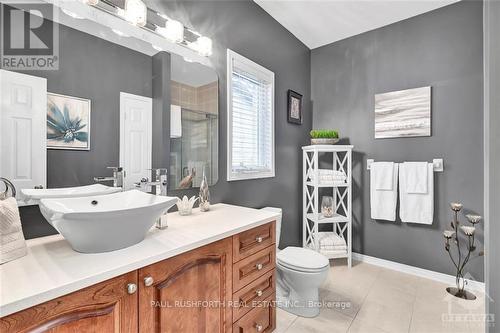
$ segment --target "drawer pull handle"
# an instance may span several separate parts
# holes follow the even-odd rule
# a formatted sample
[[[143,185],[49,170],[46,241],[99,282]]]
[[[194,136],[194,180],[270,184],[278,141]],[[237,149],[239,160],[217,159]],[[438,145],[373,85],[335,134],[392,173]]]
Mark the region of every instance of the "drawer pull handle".
[[[128,285],[127,283],[127,293],[130,294],[134,294],[137,290],[137,285],[133,283],[129,283]]]
[[[255,292],[258,297],[262,296],[263,293],[262,290],[256,290],[256,292]]]
[[[259,324],[257,324],[256,323],[255,328],[257,332],[262,332],[263,328],[263,326]]]
[[[256,264],[256,266],[255,266],[257,270],[262,270],[263,266],[263,264],[259,263],[260,264]]]
[[[148,276],[144,278],[144,285],[147,287],[152,286],[154,282],[154,279],[150,276]]]
[[[262,243],[263,241],[263,237],[261,236],[257,236],[259,237],[255,237],[257,238],[255,239],[257,243]]]

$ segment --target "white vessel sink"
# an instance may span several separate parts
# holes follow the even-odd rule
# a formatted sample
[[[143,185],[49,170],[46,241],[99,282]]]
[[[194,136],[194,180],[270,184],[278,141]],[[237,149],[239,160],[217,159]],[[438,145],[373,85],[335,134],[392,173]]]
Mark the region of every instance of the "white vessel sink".
[[[101,184],[94,184],[90,185],[73,187],[60,188],[44,189],[21,189],[21,200],[28,204],[35,204],[39,202],[39,200],[49,198],[64,198],[81,197],[92,196],[116,193],[122,190],[120,187],[112,187]]]
[[[158,196],[135,190],[128,191],[105,195],[73,198],[53,199],[41,199],[40,204],[40,209],[43,215],[54,228],[65,237],[75,251],[86,253],[95,253],[113,251],[133,245],[142,241],[148,231],[159,217],[177,202],[177,197]]]

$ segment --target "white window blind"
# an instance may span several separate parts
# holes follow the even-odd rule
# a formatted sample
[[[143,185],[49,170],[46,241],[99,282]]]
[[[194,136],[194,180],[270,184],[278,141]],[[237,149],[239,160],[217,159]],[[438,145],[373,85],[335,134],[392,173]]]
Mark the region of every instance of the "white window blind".
[[[255,178],[274,177],[274,73],[228,49],[228,180],[235,180]]]

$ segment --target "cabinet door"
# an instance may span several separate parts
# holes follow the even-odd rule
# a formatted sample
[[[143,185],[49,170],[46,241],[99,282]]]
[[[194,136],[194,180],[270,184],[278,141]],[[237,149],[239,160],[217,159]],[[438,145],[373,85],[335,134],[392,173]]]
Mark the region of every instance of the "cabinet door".
[[[130,295],[127,289],[129,284],[137,284],[137,270],[103,282],[19,312],[13,314],[0,319],[0,332],[25,332],[78,333],[119,332],[137,332],[138,326],[137,318],[138,300],[137,292],[132,289]]]
[[[140,332],[190,332],[231,332],[232,311],[228,305],[232,297],[231,275],[232,253],[232,246],[231,237],[143,268],[139,270],[139,312]]]

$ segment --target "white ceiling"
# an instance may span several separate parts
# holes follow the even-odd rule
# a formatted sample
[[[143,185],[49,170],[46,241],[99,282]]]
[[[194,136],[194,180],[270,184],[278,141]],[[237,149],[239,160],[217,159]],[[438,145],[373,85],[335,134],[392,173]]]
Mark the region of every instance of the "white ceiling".
[[[307,46],[312,49],[352,36],[400,21],[459,1],[457,0],[339,0],[253,0]]]

